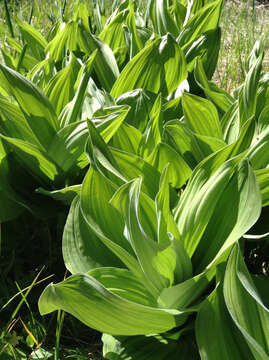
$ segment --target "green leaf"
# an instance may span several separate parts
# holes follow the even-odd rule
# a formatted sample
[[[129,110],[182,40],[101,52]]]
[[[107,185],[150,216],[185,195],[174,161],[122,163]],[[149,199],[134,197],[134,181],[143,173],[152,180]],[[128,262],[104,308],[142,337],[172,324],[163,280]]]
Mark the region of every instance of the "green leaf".
[[[90,54],[97,50],[96,59],[94,65],[94,69],[98,79],[100,83],[100,87],[104,88],[105,90],[109,92],[119,75],[119,71],[117,63],[113,53],[110,47],[104,42],[100,39],[94,35],[85,31],[85,29],[79,24],[79,36],[78,41],[81,48],[86,54]]]
[[[129,270],[113,267],[103,267],[94,269],[88,272],[89,275],[93,277],[99,282],[108,290],[121,297],[125,299],[145,306],[149,306],[156,307],[157,305],[156,300]]]
[[[231,316],[234,322],[243,335],[247,342],[255,359],[260,360],[269,359],[269,340],[267,335],[269,331],[269,311],[263,303],[248,271],[241,254],[238,245],[235,245],[228,261],[224,282],[224,296],[226,305]]]
[[[173,2],[169,9],[169,10],[175,21],[179,30],[183,29],[182,28],[186,17],[187,11],[185,4],[183,4],[175,0],[173,0]]]
[[[257,178],[257,181],[259,185],[261,193],[262,199],[262,206],[264,207],[269,205],[269,169],[267,168],[263,169],[259,169],[255,171],[255,174]]]
[[[112,50],[115,56],[118,66],[122,67],[126,59],[127,53],[126,43],[125,40],[123,26],[126,22],[126,19],[129,11],[126,9],[117,14],[107,26],[106,25],[100,34],[99,33],[99,38],[109,46]]]
[[[0,194],[2,207],[1,205],[0,210],[0,223],[11,220],[15,218],[21,214],[23,208],[19,202],[18,196],[14,192],[10,186],[9,181],[9,176],[10,176],[7,156],[7,152],[3,145],[2,141],[0,139]]]
[[[37,29],[27,23],[22,21],[21,21],[17,16],[16,21],[19,27],[21,33],[23,37],[26,41],[31,51],[35,58],[39,60],[43,60],[45,55],[44,56],[44,51],[47,45],[47,41]]]
[[[146,91],[142,89],[136,89],[125,93],[118,97],[116,101],[118,105],[129,105],[131,109],[126,118],[126,122],[132,125],[138,129],[143,132],[148,124],[149,119],[149,115],[151,111],[153,104],[155,101],[156,95],[150,92]]]
[[[26,51],[23,58],[22,63],[21,65],[28,70],[30,70],[36,65],[40,62]],[[22,53],[24,47],[15,39],[13,38],[7,38],[6,40],[9,45],[20,54]]]
[[[53,160],[49,158],[47,154],[38,148],[34,145],[18,139],[14,139],[10,137],[7,137],[0,135],[3,141],[7,143],[16,153],[29,171],[42,182],[44,181],[45,186],[52,183],[50,182],[58,180],[58,176],[61,175],[61,171],[53,161]]]
[[[142,135],[140,131],[135,128],[135,127],[125,123],[123,123],[114,135],[110,142],[110,145],[122,151],[129,153],[138,154],[139,150],[139,145],[142,139]],[[126,123],[126,118],[125,121]]]
[[[68,65],[63,69],[56,74],[50,81],[47,86],[45,90],[45,94],[49,99],[54,108],[57,115],[58,116],[66,104],[71,101],[75,94],[74,87],[74,83],[76,82],[78,74],[80,69],[80,65],[73,53],[70,57],[70,61]]]
[[[130,153],[126,153],[116,149],[111,148],[111,152],[119,167],[121,173],[128,182],[138,177],[143,178],[142,191],[149,195],[153,199],[154,199],[158,191],[160,176],[160,172],[146,161],[140,157]]]
[[[77,274],[56,285],[50,284],[43,292],[39,300],[39,308],[42,315],[61,309],[72,314],[86,325],[99,331],[117,335],[133,335],[159,333],[169,330],[183,323],[186,318],[185,314],[175,310],[160,309],[142,305],[125,299],[108,290],[100,283],[91,276],[86,274]]]
[[[221,12],[223,4],[223,0],[218,0],[213,2],[212,2],[202,8],[198,11],[191,17],[189,19],[187,23],[183,28],[179,35],[177,40],[180,46],[188,45],[193,42],[193,41],[204,33],[208,31],[212,30],[218,27]]]
[[[221,112],[225,114],[231,106],[234,101],[233,97],[224,90],[219,88],[213,83],[209,81],[208,80],[204,69],[202,60],[198,58],[196,61],[194,71],[195,80],[202,89],[207,97],[214,103]]]
[[[66,268],[73,274],[78,273],[85,273],[92,269],[103,266],[111,266],[122,267],[122,263],[102,242],[95,234],[82,216],[79,197],[76,197],[73,201],[67,219],[64,230],[62,247],[64,260]]]
[[[230,107],[224,115],[221,120],[221,123],[224,137],[225,141],[229,144],[233,143],[238,139],[240,132],[240,121],[239,106],[238,101],[235,101]]]
[[[186,65],[184,55],[180,47],[169,33],[165,36],[154,40],[149,40],[148,45],[142,50],[126,65],[113,87],[111,93],[112,97],[117,97],[128,91],[139,88],[145,89],[157,94],[157,93],[162,92],[163,96],[166,96],[176,89],[181,82],[186,79],[187,75]],[[171,68],[178,70],[175,73],[171,72]],[[157,58],[159,62],[155,62]]]
[[[48,54],[49,58],[54,60],[58,62],[63,60],[67,53],[67,51],[72,52],[80,49],[77,43],[78,37],[78,23],[74,21],[70,21],[69,23],[62,23],[57,34],[48,44],[45,49],[45,52]]]
[[[4,98],[5,97],[0,96],[0,113],[1,117],[0,120],[2,130],[1,130],[4,135],[11,136],[14,138],[18,138],[24,140],[33,144],[39,147],[43,147],[42,146],[39,141],[36,137],[34,133],[33,133],[24,116],[23,113],[17,104],[11,103]]]
[[[269,110],[269,105],[265,106],[259,116],[257,123],[257,133],[260,134],[265,130],[268,129],[269,124],[268,120]]]
[[[248,157],[252,165],[255,170],[258,169],[266,168],[267,167],[269,162],[268,160],[269,142],[268,143],[269,135],[269,129],[264,131],[256,137],[254,142],[250,148],[249,149],[248,153]]]
[[[193,174],[181,199],[176,215],[179,231],[186,250],[189,255],[194,257],[192,259],[198,273],[204,270],[206,266],[213,263],[234,243],[239,240],[242,235],[249,230],[259,217],[261,209],[261,201],[260,192],[256,181],[255,174],[246,160],[244,160],[237,165],[234,160],[227,161],[222,165],[210,176],[206,172],[206,168],[212,161],[210,157],[203,167],[197,169]],[[227,199],[232,200],[233,206],[227,206]]]
[[[167,1],[161,0],[155,0],[154,3],[152,10],[154,13],[152,17],[152,19],[154,19],[155,30],[159,35],[163,36],[167,34],[167,33],[171,33],[174,37],[178,36],[179,32],[179,30],[176,24],[170,14],[167,7]]]
[[[89,156],[95,167],[96,167],[109,179],[120,186],[125,182],[132,180],[138,177],[142,177],[144,179],[142,187],[142,190],[153,199],[158,191],[158,189],[160,174],[157,170],[140,157],[133,154],[124,152],[114,148],[109,148],[91,123],[88,122],[92,144],[88,143]]]
[[[204,272],[169,288],[163,289],[159,297],[158,302],[161,306],[166,308],[181,309],[185,309],[193,303],[197,302],[197,300],[201,299],[201,296],[208,287],[211,279],[206,277],[208,273]]]
[[[262,67],[263,54],[261,54],[253,64],[248,73],[246,76],[245,83],[243,89],[243,99],[245,115],[246,119],[248,119],[254,115],[255,115],[256,109],[257,98],[258,94],[258,90],[260,75]]]
[[[61,127],[71,124],[77,121],[82,108],[83,103],[88,85],[90,77],[96,58],[97,53],[95,50],[88,59],[84,65],[81,70],[81,77],[77,91],[72,101],[66,105],[61,113],[59,118]]]
[[[61,189],[52,191],[44,190],[46,189],[40,188],[36,189],[36,192],[40,194],[48,196],[55,200],[63,202],[65,205],[70,206],[73,200],[76,196],[80,194],[81,186],[82,185],[72,185]]]
[[[7,91],[9,95],[14,96],[23,112],[28,124],[39,141],[42,145],[44,149],[47,149],[58,127],[57,118],[50,102],[46,96],[34,84],[18,73],[5,66],[0,64],[0,71],[1,87]]]
[[[34,66],[28,74],[28,78],[36,85],[43,90],[45,89],[49,81],[50,81],[54,74],[55,70],[54,62],[52,62],[48,59],[45,59]]]
[[[105,177],[92,167],[91,167],[83,181],[81,193],[81,209],[84,217],[88,224],[99,239],[131,270],[136,276],[144,281],[144,276],[131,248],[130,244],[124,236],[124,222],[122,217],[117,210],[112,207],[109,202],[115,191],[115,186]],[[97,202],[95,201],[96,197],[100,200]]]
[[[168,236],[172,242],[180,260],[178,263],[178,267],[177,272],[175,272],[176,277],[174,283],[179,283],[192,276],[192,266],[191,261],[184,248],[182,243],[180,239],[178,228],[173,216],[170,210],[170,199],[169,176],[170,166],[168,165],[163,171],[160,183],[160,189],[156,197],[155,202],[156,210],[157,214],[158,230],[158,243],[164,243],[168,242]]]
[[[244,339],[231,318],[225,304],[223,293],[223,287],[222,278],[218,282],[217,287],[203,303],[198,313],[195,326],[196,326],[196,336],[201,358],[203,360],[216,360],[216,352],[218,355],[218,359],[223,360],[235,360],[254,359],[250,353],[250,351]],[[205,329],[205,323],[207,328]]]
[[[155,168],[161,173],[165,167],[168,163],[170,164],[169,171],[169,183],[175,188],[181,188],[186,182],[192,173],[191,169],[180,155],[173,148],[166,144],[161,141],[155,148],[152,152],[150,156],[145,160]]]
[[[167,143],[173,148],[180,154],[191,169],[194,169],[197,164],[205,157],[201,149],[195,136],[190,130],[182,121],[176,120],[172,120],[165,124],[164,129],[165,133],[167,137]]]
[[[130,35],[130,59],[134,57],[138,52],[142,50],[143,46],[144,46],[142,37],[141,37],[140,33],[137,28],[136,23],[136,15],[134,11],[134,5],[131,1],[129,4],[129,13],[127,17],[127,24]]]
[[[203,34],[188,47],[183,49],[185,54],[188,70],[190,72],[192,72],[195,66],[196,61],[200,61],[204,69],[206,75],[208,79],[211,79],[215,71],[216,66],[220,49],[221,39],[221,30],[217,26],[217,28],[206,32]],[[193,81],[193,74],[191,74],[190,81]],[[193,83],[191,87],[195,88]]]
[[[102,109],[94,114],[91,120],[94,124],[95,123],[100,134],[104,141],[104,142],[108,143],[120,127],[125,120],[131,107],[127,106],[122,106],[115,106]]]
[[[81,191],[81,206],[83,214],[91,227],[96,229],[96,233],[103,234],[128,251],[131,251],[130,246],[123,235],[124,225],[123,219],[115,209],[109,203],[109,201],[112,197],[116,189],[114,184],[92,167],[91,167],[84,179]],[[100,200],[97,202],[95,201],[96,197]]]
[[[222,140],[223,138],[222,132],[219,120],[217,111],[214,105],[209,101],[200,97],[190,94],[184,93],[182,97],[182,103],[184,115],[184,119],[190,127],[191,130],[198,134],[217,138]]]
[[[139,205],[139,198],[142,206],[144,198],[140,198],[141,184],[141,180],[138,179],[123,186],[116,192],[111,201],[112,205],[120,211],[125,218],[126,227],[128,232],[128,238],[135,252],[144,274],[151,284],[151,288],[150,290],[155,297],[162,291],[162,289],[172,285],[176,278],[182,276],[181,261],[180,255],[176,251],[176,247],[167,237],[167,242],[158,243],[147,234],[144,229],[143,224],[140,220],[139,215],[140,208]]]
[[[75,178],[78,175],[80,168],[83,168],[88,165],[89,161],[84,153],[85,144],[88,137],[88,130],[86,121],[76,122],[66,126],[58,132],[53,139],[48,150],[48,156],[53,159],[56,164],[66,173],[66,181],[72,174]]]
[[[124,178],[121,173],[118,165],[113,155],[112,154],[110,149],[101,136],[95,127],[92,122],[88,121],[88,127],[90,136],[85,149],[88,156],[91,161],[91,165],[100,170],[102,174],[104,174],[107,178],[112,180],[121,179],[120,184],[121,185]],[[111,174],[116,175],[111,179]]]
[[[42,348],[38,348],[31,353],[30,358],[34,360],[47,360],[53,357],[53,353],[46,350]]]
[[[150,155],[157,144],[161,141],[162,137],[163,126],[163,122],[162,101],[160,93],[154,103],[152,109],[150,113],[150,120],[144,133],[142,139],[141,143],[139,145],[141,157],[146,158]]]
[[[182,357],[190,359],[198,359],[192,356],[194,351],[186,346],[184,342],[177,341],[169,339],[165,334],[144,336],[121,337],[119,336],[115,337],[104,333],[102,337],[103,345],[103,356],[109,360],[165,360],[168,358],[172,360],[178,360],[178,354],[180,353]]]

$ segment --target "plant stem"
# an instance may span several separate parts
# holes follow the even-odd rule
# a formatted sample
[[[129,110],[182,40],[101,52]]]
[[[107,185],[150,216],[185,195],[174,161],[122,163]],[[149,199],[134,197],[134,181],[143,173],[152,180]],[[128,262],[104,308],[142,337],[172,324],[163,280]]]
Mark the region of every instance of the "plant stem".
[[[10,14],[8,9],[7,0],[4,0],[4,4],[6,16],[6,19],[10,34],[12,38],[16,37],[14,35],[13,27],[11,21]]]
[[[59,360],[60,358],[60,340],[63,324],[64,320],[65,312],[58,310],[57,319],[56,336],[56,342],[55,347],[54,360]]]

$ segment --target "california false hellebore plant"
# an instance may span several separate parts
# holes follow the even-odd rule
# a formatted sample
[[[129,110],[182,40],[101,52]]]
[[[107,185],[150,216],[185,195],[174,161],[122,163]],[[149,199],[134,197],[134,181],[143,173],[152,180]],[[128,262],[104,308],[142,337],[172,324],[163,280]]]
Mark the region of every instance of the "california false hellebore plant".
[[[269,359],[269,314],[265,292],[269,278],[250,275],[244,260],[245,235],[261,217],[261,209],[269,204],[269,129],[268,125],[269,87],[268,76],[262,72],[263,49],[260,43],[256,44],[245,65],[246,79],[232,97],[209,80],[215,70],[220,40],[219,20],[223,1],[195,1],[149,1],[145,14],[132,1],[114,2],[118,7],[104,25],[100,16],[89,24],[87,9],[84,3],[77,2],[72,20],[55,27],[47,40],[30,25],[18,20],[17,25],[28,47],[26,53],[16,39],[7,40],[22,55],[12,60],[6,48],[3,53],[7,66],[0,65],[1,90],[0,105],[0,162],[1,190],[7,211],[0,213],[2,222],[15,217],[26,208],[32,211],[42,208],[45,196],[58,203],[71,204],[63,235],[63,254],[66,267],[72,275],[59,284],[50,284],[41,295],[39,302],[40,313],[45,314],[60,309],[70,313],[90,327],[103,332],[104,357],[111,360],[176,359]],[[24,188],[14,188],[11,183],[13,163],[20,163],[32,182],[30,196]],[[36,188],[39,196],[34,204],[28,199]]]

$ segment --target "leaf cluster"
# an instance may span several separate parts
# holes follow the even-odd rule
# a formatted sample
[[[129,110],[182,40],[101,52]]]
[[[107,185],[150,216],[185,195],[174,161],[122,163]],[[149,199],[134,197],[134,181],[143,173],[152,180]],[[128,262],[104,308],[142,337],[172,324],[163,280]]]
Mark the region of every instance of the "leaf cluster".
[[[210,81],[217,62],[221,33],[218,26],[223,0],[179,1],[151,0],[144,9],[141,2],[115,1],[112,14],[107,19],[101,1],[94,7],[79,1],[74,4],[72,16],[68,20],[63,11],[46,38],[31,25],[17,18],[16,24],[19,37],[8,37],[2,52],[6,65],[0,65],[0,190],[2,202],[0,217],[2,223],[15,218],[26,210],[39,217],[53,216],[67,208],[69,212],[64,229],[62,249],[65,265],[72,275],[60,283],[47,285],[39,300],[40,313],[45,314],[58,310],[68,312],[90,327],[103,332],[104,355],[107,359],[160,360],[168,358],[235,359],[269,359],[269,329],[268,302],[265,293],[269,278],[251,274],[244,260],[244,249],[249,239],[256,242],[266,241],[267,233],[256,235],[252,227],[259,221],[263,221],[262,209],[268,207],[269,195],[268,118],[269,96],[268,74],[262,71],[263,50],[261,42],[255,45],[245,65],[245,80],[232,96]],[[18,184],[17,179],[22,176],[26,179]]]

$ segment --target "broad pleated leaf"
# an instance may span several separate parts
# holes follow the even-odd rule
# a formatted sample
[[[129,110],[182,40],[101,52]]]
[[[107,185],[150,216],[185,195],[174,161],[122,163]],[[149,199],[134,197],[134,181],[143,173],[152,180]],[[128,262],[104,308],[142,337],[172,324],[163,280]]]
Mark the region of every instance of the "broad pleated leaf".
[[[165,96],[175,90],[182,81],[186,79],[187,75],[186,65],[184,55],[180,47],[169,33],[164,37],[149,41],[147,46],[142,50],[126,65],[113,87],[111,93],[112,97],[117,97],[128,91],[140,88],[156,93],[161,92]],[[176,72],[171,72],[171,68],[176,69]],[[159,62],[155,62],[157,58]]]
[[[269,105],[265,106],[259,116],[257,123],[257,130],[258,134],[262,133],[264,130],[268,129],[269,123]]]
[[[104,42],[99,38],[92,34],[87,32],[80,24],[79,27],[79,36],[78,41],[81,48],[86,54],[90,54],[97,50],[96,59],[94,65],[94,69],[98,79],[100,83],[100,87],[104,89],[109,92],[119,75],[119,71],[117,63],[113,53],[110,47]]]
[[[143,226],[139,218],[139,213],[140,209],[139,204],[141,184],[141,180],[136,180],[121,187],[116,193],[110,202],[124,215],[128,234],[128,238],[134,250],[145,275],[152,284],[153,291],[152,293],[156,296],[160,293],[162,289],[167,287],[172,284],[180,271],[179,278],[183,272],[180,265],[180,255],[176,251],[176,244],[163,243],[157,243],[144,231]],[[143,197],[140,201],[144,201]]]
[[[208,287],[209,286],[209,282],[213,277],[208,278],[206,273],[204,272],[169,288],[164,289],[161,293],[159,297],[158,302],[161,306],[167,308],[182,309],[186,308],[197,301]]]
[[[131,59],[141,51],[144,45],[145,41],[144,41],[142,36],[141,35],[141,28],[139,29],[137,28],[136,21],[136,17],[137,13],[135,14],[134,8],[134,4],[131,2],[129,2],[129,13],[127,17],[127,23],[128,29],[130,36],[130,59]]]
[[[262,205],[263,207],[268,206],[269,202],[269,169],[267,168],[263,169],[260,169],[255,171],[255,174],[257,178],[257,181],[259,185],[262,197]]]
[[[103,356],[109,360],[165,360],[168,358],[172,360],[178,360],[178,353],[183,358],[187,358],[190,360],[196,359],[194,349],[186,343],[170,339],[164,335],[166,334],[143,336],[121,337],[119,336],[115,337],[104,333],[102,337],[103,345]]]
[[[66,172],[66,173],[70,171],[75,176],[79,169],[80,168],[84,168],[89,162],[84,152],[85,143],[88,137],[88,130],[86,122],[77,122],[66,126],[58,132],[53,139],[48,150],[48,156],[54,160],[62,170]]]
[[[102,242],[91,229],[83,217],[80,208],[80,201],[78,197],[73,200],[64,229],[62,247],[64,260],[66,268],[73,274],[78,273],[85,273],[92,269],[103,266],[108,266],[123,267],[122,263],[118,259]]]
[[[240,118],[238,101],[235,101],[230,107],[224,115],[221,120],[221,123],[224,137],[225,141],[229,144],[233,143],[238,139],[240,132]]]
[[[155,147],[162,139],[163,126],[163,122],[162,101],[160,93],[154,103],[152,109],[150,113],[150,120],[144,133],[142,139],[141,143],[139,145],[140,153],[143,158],[147,158],[152,152]]]
[[[163,0],[155,0],[154,3],[152,10],[154,13],[152,17],[155,21],[155,27],[158,34],[162,36],[166,35],[167,33],[171,33],[174,37],[178,36],[179,30],[176,24],[171,16],[167,7],[167,1]]]
[[[269,129],[262,132],[262,133],[258,135],[254,144],[249,149],[248,153],[248,157],[254,169],[260,169],[265,168],[268,166],[269,160],[268,162],[269,142]]]
[[[47,45],[47,41],[39,31],[28,23],[21,21],[17,16],[16,21],[19,27],[21,33],[23,37],[26,41],[31,51],[35,58],[39,60],[43,60],[44,58],[44,51]]]
[[[10,102],[6,99],[0,95],[0,114],[1,116],[0,121],[3,135],[11,136],[15,138],[20,138],[18,139],[24,140],[38,146],[38,147],[42,147],[42,146],[30,127],[27,122],[22,111],[18,106],[18,105]]]
[[[183,158],[190,168],[194,169],[197,164],[205,157],[201,149],[195,136],[190,130],[182,121],[176,120],[172,120],[165,124],[164,130],[167,136],[167,140],[168,144],[176,150]]]
[[[50,102],[48,99],[34,84],[18,73],[1,64],[0,67],[0,72],[1,86],[7,91],[9,95],[14,96],[23,112],[28,123],[36,137],[38,138],[44,149],[47,149],[58,127],[56,115]]]
[[[93,277],[109,290],[123,298],[130,301],[143,305],[156,307],[157,305],[156,300],[129,270],[121,268],[118,265],[118,268],[114,267],[107,267],[97,268],[92,270],[87,273]]]
[[[97,52],[95,51],[88,59],[85,64],[81,70],[81,76],[77,91],[72,101],[65,106],[59,117],[59,120],[61,127],[71,124],[77,121],[80,113],[81,113],[84,100],[90,77],[96,57]]]
[[[183,28],[179,35],[177,40],[180,46],[183,46],[193,41],[207,31],[215,29],[218,25],[221,11],[223,4],[223,0],[217,0],[205,6],[198,11],[189,19],[187,23]]]
[[[160,182],[160,188],[155,200],[156,212],[157,212],[158,232],[158,242],[166,244],[168,236],[173,243],[173,244],[177,253],[180,258],[180,262],[178,262],[178,271],[175,273],[176,277],[173,283],[179,283],[192,276],[192,266],[191,261],[184,248],[182,243],[180,239],[178,228],[170,209],[170,193],[169,178],[170,164],[164,170]],[[174,238],[171,240],[172,236]]]
[[[116,15],[113,19],[103,30],[99,35],[99,38],[107,44],[112,50],[115,56],[118,66],[120,67],[124,64],[128,51],[125,40],[123,26],[126,22],[126,19],[128,14],[128,10],[123,10]]]
[[[100,134],[104,141],[108,143],[120,127],[125,120],[128,115],[130,108],[129,106],[116,106],[114,107],[106,108],[96,112],[91,120],[91,121],[95,123]]]
[[[211,262],[216,259],[229,247],[235,242],[256,222],[260,214],[261,208],[261,201],[259,188],[253,171],[247,161],[245,160],[237,165],[232,160],[226,162],[222,165],[207,179],[205,168],[198,169],[194,173],[187,187],[177,210],[178,227],[186,249],[191,257],[194,253],[193,260],[197,271],[200,272]],[[233,203],[233,207],[226,207],[227,199],[231,199]],[[212,160],[210,158],[208,162],[208,166]]]
[[[160,172],[146,161],[140,157],[130,153],[126,153],[116,149],[111,148],[111,152],[119,167],[122,174],[128,182],[138,177],[143,178],[142,191],[149,195],[153,199],[154,199],[158,191],[160,176]]]
[[[233,97],[224,90],[219,88],[212,82],[208,81],[203,65],[202,61],[198,58],[195,65],[194,72],[195,80],[205,93],[205,94],[217,107],[222,113],[226,113],[231,106],[234,101]]]
[[[194,70],[196,59],[202,63],[203,67],[208,79],[211,79],[214,73],[217,63],[220,48],[221,38],[221,34],[220,27],[212,30],[208,31],[203,34],[188,47],[184,48],[184,53],[185,53],[188,70],[190,72]],[[193,75],[189,78],[192,82],[194,80]],[[195,90],[194,84],[191,84],[194,88]]]
[[[117,210],[110,205],[109,202],[115,191],[115,186],[105,177],[92,167],[91,167],[82,184],[81,199],[81,209],[84,217],[88,224],[96,235],[125,265],[134,274],[144,283],[148,282],[144,275],[128,241],[124,236],[124,222],[122,217]],[[96,195],[99,199],[98,203],[95,202]]]
[[[209,101],[203,98],[190,94],[184,93],[182,97],[182,103],[185,122],[190,126],[191,130],[198,134],[217,138],[222,140],[223,137],[217,111],[214,105]]]
[[[149,115],[156,97],[156,95],[150,92],[146,91],[142,89],[137,89],[125,93],[118,97],[116,101],[118,105],[129,105],[131,108],[129,113],[126,119],[126,122],[132,125],[141,131],[144,131],[148,123]]]
[[[123,235],[124,227],[124,223],[123,219],[115,209],[108,203],[116,190],[115,185],[91,166],[83,182],[81,192],[81,206],[83,214],[85,218],[96,233],[102,235],[103,234],[117,244],[118,244],[128,251],[131,251],[130,246]],[[99,201],[95,201],[96,197],[98,197]]]
[[[177,188],[181,188],[186,182],[192,173],[191,169],[180,155],[173,148],[166,144],[161,141],[154,149],[151,154],[146,160],[150,164],[155,168],[161,173],[165,167],[168,163],[170,164],[169,171],[169,182],[173,187]]]
[[[223,294],[223,289],[222,276],[217,286],[217,287],[203,303],[198,313],[195,326],[196,326],[196,336],[201,358],[203,360],[215,360],[217,354],[219,360],[243,360],[245,359],[254,360],[246,343],[242,335],[233,322],[226,307]]]
[[[268,336],[269,330],[269,311],[264,304],[254,284],[245,264],[238,245],[234,247],[229,259],[225,275],[224,286],[224,296],[226,305],[231,316],[234,322],[243,335],[249,346],[253,355],[256,360],[265,360],[269,359],[269,340]]]
[[[142,135],[140,131],[133,126],[125,123],[126,119],[125,120],[125,121],[120,127],[114,135],[110,142],[111,146],[128,153],[138,154],[139,146],[140,143],[142,139]]]
[[[257,59],[253,64],[248,73],[246,76],[245,83],[243,89],[243,98],[244,108],[246,119],[248,119],[252,116],[255,115],[258,92],[258,90],[259,82],[262,65],[263,55],[260,55]]]
[[[80,49],[77,43],[78,33],[78,23],[74,21],[70,21],[69,23],[62,23],[60,28],[56,36],[50,41],[46,47],[45,52],[48,53],[50,59],[52,59],[58,62],[64,58],[68,51],[72,52]]]
[[[61,174],[61,171],[53,161],[47,154],[34,145],[18,139],[14,139],[10,137],[1,136],[2,140],[8,144],[16,153],[20,159],[26,166],[27,169],[36,177],[41,181],[45,181],[45,185],[49,182],[58,180],[58,178]]]
[[[96,167],[108,178],[120,186],[124,183],[139,177],[143,178],[142,190],[153,199],[158,191],[160,175],[157,169],[156,169],[140,157],[134,154],[121,151],[115,148],[108,147],[91,122],[88,123],[91,137],[91,145],[89,142],[87,148],[89,157]]]
[[[50,284],[43,292],[39,300],[39,308],[42,315],[47,314],[56,310],[61,309],[72,314],[89,327],[94,328],[100,331],[117,335],[133,335],[159,333],[169,330],[183,323],[187,316],[175,310],[162,309],[145,306],[125,299],[108,290],[100,283],[91,276],[86,274],[77,274],[56,285]]]
[[[31,54],[29,54],[28,50],[26,47],[26,51],[22,60],[21,65],[23,67],[27,69],[27,70],[31,70],[33,67],[39,63],[38,59],[34,58]],[[23,48],[19,41],[18,41],[14,38],[7,38],[6,40],[9,45],[20,54],[22,54]],[[3,56],[5,60],[4,54],[3,52]],[[8,66],[9,66],[7,63],[5,64]]]
[[[60,201],[65,204],[65,205],[70,206],[73,200],[76,196],[80,194],[81,186],[82,185],[73,185],[57,190],[49,191],[45,189],[41,188],[36,189],[36,192],[50,197],[55,200]]]
[[[54,107],[55,111],[58,116],[66,104],[71,101],[75,94],[74,85],[77,79],[78,73],[80,69],[80,65],[74,55],[72,55],[70,62],[67,66],[56,74],[51,80],[48,84],[45,91],[46,96],[48,97]]]

